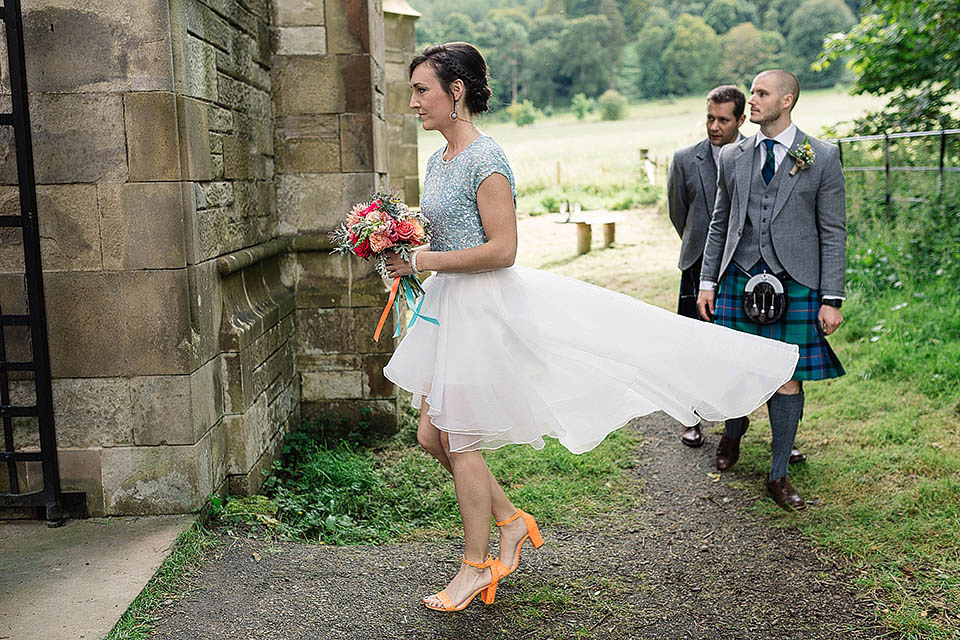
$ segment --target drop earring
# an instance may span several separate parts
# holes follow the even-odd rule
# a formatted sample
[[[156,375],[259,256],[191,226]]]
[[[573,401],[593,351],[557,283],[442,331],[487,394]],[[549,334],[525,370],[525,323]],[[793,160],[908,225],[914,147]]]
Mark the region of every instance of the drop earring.
[[[453,110],[450,114],[450,119],[455,121],[458,117],[457,110],[457,101],[458,100],[454,99],[454,103]]]

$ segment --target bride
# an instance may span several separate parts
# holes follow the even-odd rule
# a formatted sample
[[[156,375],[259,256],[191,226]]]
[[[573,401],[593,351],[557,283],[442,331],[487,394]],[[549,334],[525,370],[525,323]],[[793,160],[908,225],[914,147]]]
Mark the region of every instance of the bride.
[[[418,442],[452,474],[464,529],[464,552],[459,571],[441,592],[423,598],[427,608],[449,612],[465,608],[479,593],[484,603],[493,603],[498,581],[517,568],[523,543],[528,539],[538,548],[543,542],[533,517],[514,506],[488,468],[480,451],[518,442],[541,448],[549,435],[575,453],[586,452],[632,418],[662,410],[686,426],[750,414],[792,376],[798,357],[797,347],[685,318],[615,292],[554,274],[514,266],[517,244],[514,177],[500,145],[474,127],[473,116],[486,110],[490,94],[485,60],[473,45],[458,42],[428,47],[410,63],[411,101],[425,129],[440,131],[447,143],[428,160],[420,208],[431,223],[431,244],[406,261],[393,254],[386,263],[391,278],[430,270],[422,313],[438,320],[440,325],[418,322],[408,333],[383,371],[386,378],[412,393],[419,412]],[[488,553],[491,515],[500,531],[499,556],[494,560]]]

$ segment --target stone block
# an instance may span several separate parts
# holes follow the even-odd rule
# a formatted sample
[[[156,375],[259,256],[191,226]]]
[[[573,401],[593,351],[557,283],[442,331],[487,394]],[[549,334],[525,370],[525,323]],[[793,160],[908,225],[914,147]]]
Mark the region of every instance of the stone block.
[[[405,203],[411,206],[419,205],[420,198],[419,181],[417,177],[409,177],[403,179]]]
[[[211,147],[209,135],[208,110],[207,105],[194,99],[177,96],[177,119],[179,128],[182,178],[186,180],[204,181],[213,179],[213,172],[211,158]]]
[[[37,216],[40,226],[42,264],[45,271],[78,270],[95,270],[101,268],[99,225],[95,214],[97,198],[95,185],[37,185]],[[24,252],[21,229],[12,228],[0,229],[0,272],[22,272]],[[0,187],[0,215],[20,215],[19,189],[10,187]]]
[[[105,512],[112,515],[166,514],[190,512],[200,507],[214,487],[213,477],[212,440],[209,434],[193,445],[171,446],[106,448],[101,451]]]
[[[267,425],[267,399],[265,394],[260,394],[252,405],[241,414],[229,414],[224,417],[225,433],[226,466],[228,474],[242,474],[248,472],[253,464],[261,456],[273,432]]]
[[[386,436],[396,433],[398,426],[396,400],[348,399],[350,400],[340,400],[309,402],[305,401],[301,403],[301,417],[304,422],[312,422],[323,421],[339,427],[339,431],[330,432],[331,437],[344,437],[352,431],[364,430],[371,437]],[[358,427],[361,422],[365,427]]]
[[[230,111],[214,105],[208,105],[208,125],[211,131],[227,133],[233,132],[234,128],[234,114]]]
[[[391,338],[396,325],[392,313],[384,325],[379,341],[374,340],[375,331],[382,311],[382,307],[358,307],[350,310],[353,314],[353,328],[356,338],[356,351],[360,353],[392,353],[394,349],[394,342]]]
[[[339,116],[332,114],[310,114],[308,115],[290,115],[277,117],[275,131],[277,140],[282,141],[289,139],[312,138],[339,140]]]
[[[374,91],[373,87],[376,81],[374,70],[375,66],[369,55],[341,55],[336,57],[340,67],[340,73],[343,78],[345,108],[345,112],[356,113],[370,113],[374,111],[373,98]]]
[[[282,174],[278,176],[278,193],[277,198],[280,217],[280,232],[284,235],[314,231],[328,232],[339,224],[355,203],[367,199],[375,187],[374,176],[369,173],[356,173],[352,174]]]
[[[136,182],[159,181],[171,181],[179,179],[181,175],[180,148],[177,124],[177,100],[175,94],[164,92],[128,93],[124,98],[124,114],[126,126],[130,181]]]
[[[176,270],[138,271],[124,273],[121,296],[125,308],[126,346],[129,359],[129,373],[136,375],[158,375],[190,372],[197,359],[197,345],[190,324],[187,274],[185,268]]]
[[[297,309],[297,319],[299,352],[306,354],[335,354],[356,353],[356,339],[354,333],[354,317],[351,309]]]
[[[114,377],[110,378],[55,378],[52,383],[54,410],[58,447],[125,446],[133,445],[135,441],[135,428],[139,416],[133,407],[128,379]]]
[[[172,376],[141,376],[130,379],[130,398],[134,421],[133,431],[135,444],[139,446],[170,445],[194,445],[198,439],[191,416],[191,394],[190,375],[174,375]]]
[[[183,267],[186,263],[184,207],[182,182],[143,182],[139,183],[112,184],[108,183],[97,186],[99,204],[100,226],[102,237],[103,268],[109,270],[136,269],[159,269]]]
[[[357,371],[361,369],[363,360],[361,355],[357,354],[298,354],[296,358],[296,363],[297,369],[301,372],[310,372],[314,373],[323,372],[337,372],[349,370]]]
[[[272,67],[275,112],[278,117],[283,116],[305,114],[332,114],[344,112],[346,108],[346,85],[348,81],[342,74],[340,56],[329,56],[277,56]]]
[[[279,143],[277,161],[279,171],[290,173],[314,173],[337,172],[341,171],[341,143],[337,140],[318,138],[285,139]]]
[[[390,359],[391,354],[379,354],[375,355],[367,355],[363,357],[363,398],[388,398],[395,397],[396,393],[394,385],[387,379],[383,376],[383,369]]]
[[[311,26],[324,24],[324,0],[284,0],[273,3],[275,24],[282,26]]]
[[[375,167],[374,124],[375,118],[369,114],[340,114],[340,134],[341,164],[343,172],[354,172],[373,171]]]
[[[180,92],[188,96],[212,102],[217,100],[219,91],[216,63],[217,58],[216,49],[213,45],[187,34],[183,40],[183,45],[181,51],[182,66],[177,78],[177,87]]]
[[[372,262],[360,260],[352,256],[331,255],[325,252],[298,252],[298,258],[301,270],[301,275],[297,287],[297,304],[302,307],[338,307],[373,306],[385,304],[386,287],[381,277],[374,272]]]
[[[363,371],[325,371],[316,373],[308,372],[301,372],[302,398],[304,402],[332,400],[337,399],[358,398],[363,397]]]
[[[372,10],[371,3],[367,0],[360,1],[354,0],[325,0],[325,23],[328,29],[328,51],[332,54],[343,54],[366,53],[370,51],[371,44],[370,21],[371,17],[368,13]]]
[[[54,377],[119,376],[129,371],[126,332],[124,316],[129,307],[122,294],[121,274],[114,272],[64,273],[47,273],[44,278],[51,368]]]
[[[187,282],[191,331],[195,341],[195,352],[198,364],[206,362],[215,356],[219,351],[219,336],[223,301],[219,274],[216,269],[215,261],[208,261],[195,265],[187,267]]]
[[[132,91],[173,90],[173,74],[169,4],[164,0],[105,0],[95,3],[74,3],[45,0],[25,4],[23,12],[25,59],[29,61],[27,65],[27,84],[31,91],[47,93],[118,93]],[[9,76],[3,73],[2,91],[9,92]]]
[[[390,146],[388,155],[389,159],[389,172],[394,181],[402,182],[403,178],[407,176],[416,176],[418,172],[418,150],[416,146],[404,145]]]
[[[122,99],[118,94],[32,94],[30,103],[32,134],[36,178],[37,184],[90,183],[102,181],[121,182],[127,180],[127,156]],[[17,184],[16,156],[11,127],[3,127],[0,131],[0,184]]]
[[[104,504],[102,472],[101,449],[97,447],[80,449],[58,449],[58,466],[60,474],[61,486],[62,491],[79,491],[85,494],[88,515],[92,517],[101,517],[106,515]]]
[[[224,177],[227,179],[246,179],[251,177],[251,156],[250,143],[248,139],[235,136],[223,136],[223,143]]]
[[[277,29],[277,55],[323,55],[327,54],[326,39],[326,28],[322,26],[282,26]]]

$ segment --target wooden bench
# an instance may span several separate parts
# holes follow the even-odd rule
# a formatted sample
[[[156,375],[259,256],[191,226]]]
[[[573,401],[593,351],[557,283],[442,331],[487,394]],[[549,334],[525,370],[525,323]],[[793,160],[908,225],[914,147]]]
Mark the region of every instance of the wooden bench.
[[[599,212],[594,214],[586,213],[575,216],[564,222],[577,224],[577,255],[582,255],[590,251],[592,242],[592,225],[603,225],[603,232],[604,236],[603,247],[608,248],[615,242],[615,223],[625,220],[623,215],[606,212]]]

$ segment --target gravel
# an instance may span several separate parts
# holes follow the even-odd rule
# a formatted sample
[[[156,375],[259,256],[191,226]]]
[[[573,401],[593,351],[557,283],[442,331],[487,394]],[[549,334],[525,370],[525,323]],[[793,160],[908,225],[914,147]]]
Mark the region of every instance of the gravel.
[[[446,639],[501,638],[521,640],[575,638],[747,640],[763,639],[852,640],[880,637],[874,606],[851,589],[853,571],[826,553],[811,546],[796,530],[780,527],[749,509],[760,497],[760,490],[739,490],[713,472],[716,435],[709,435],[706,446],[692,450],[678,443],[681,426],[659,413],[633,422],[643,436],[630,477],[638,498],[634,510],[602,517],[575,529],[541,524],[546,543],[539,551],[526,544],[519,569],[499,586],[495,605],[483,607],[478,598],[465,610],[451,615],[429,611],[420,604],[420,596],[436,591],[455,573],[460,541],[440,539],[378,546],[334,547],[232,536],[226,529],[218,532],[223,542],[188,579],[187,594],[162,606],[151,638],[160,639]]]

